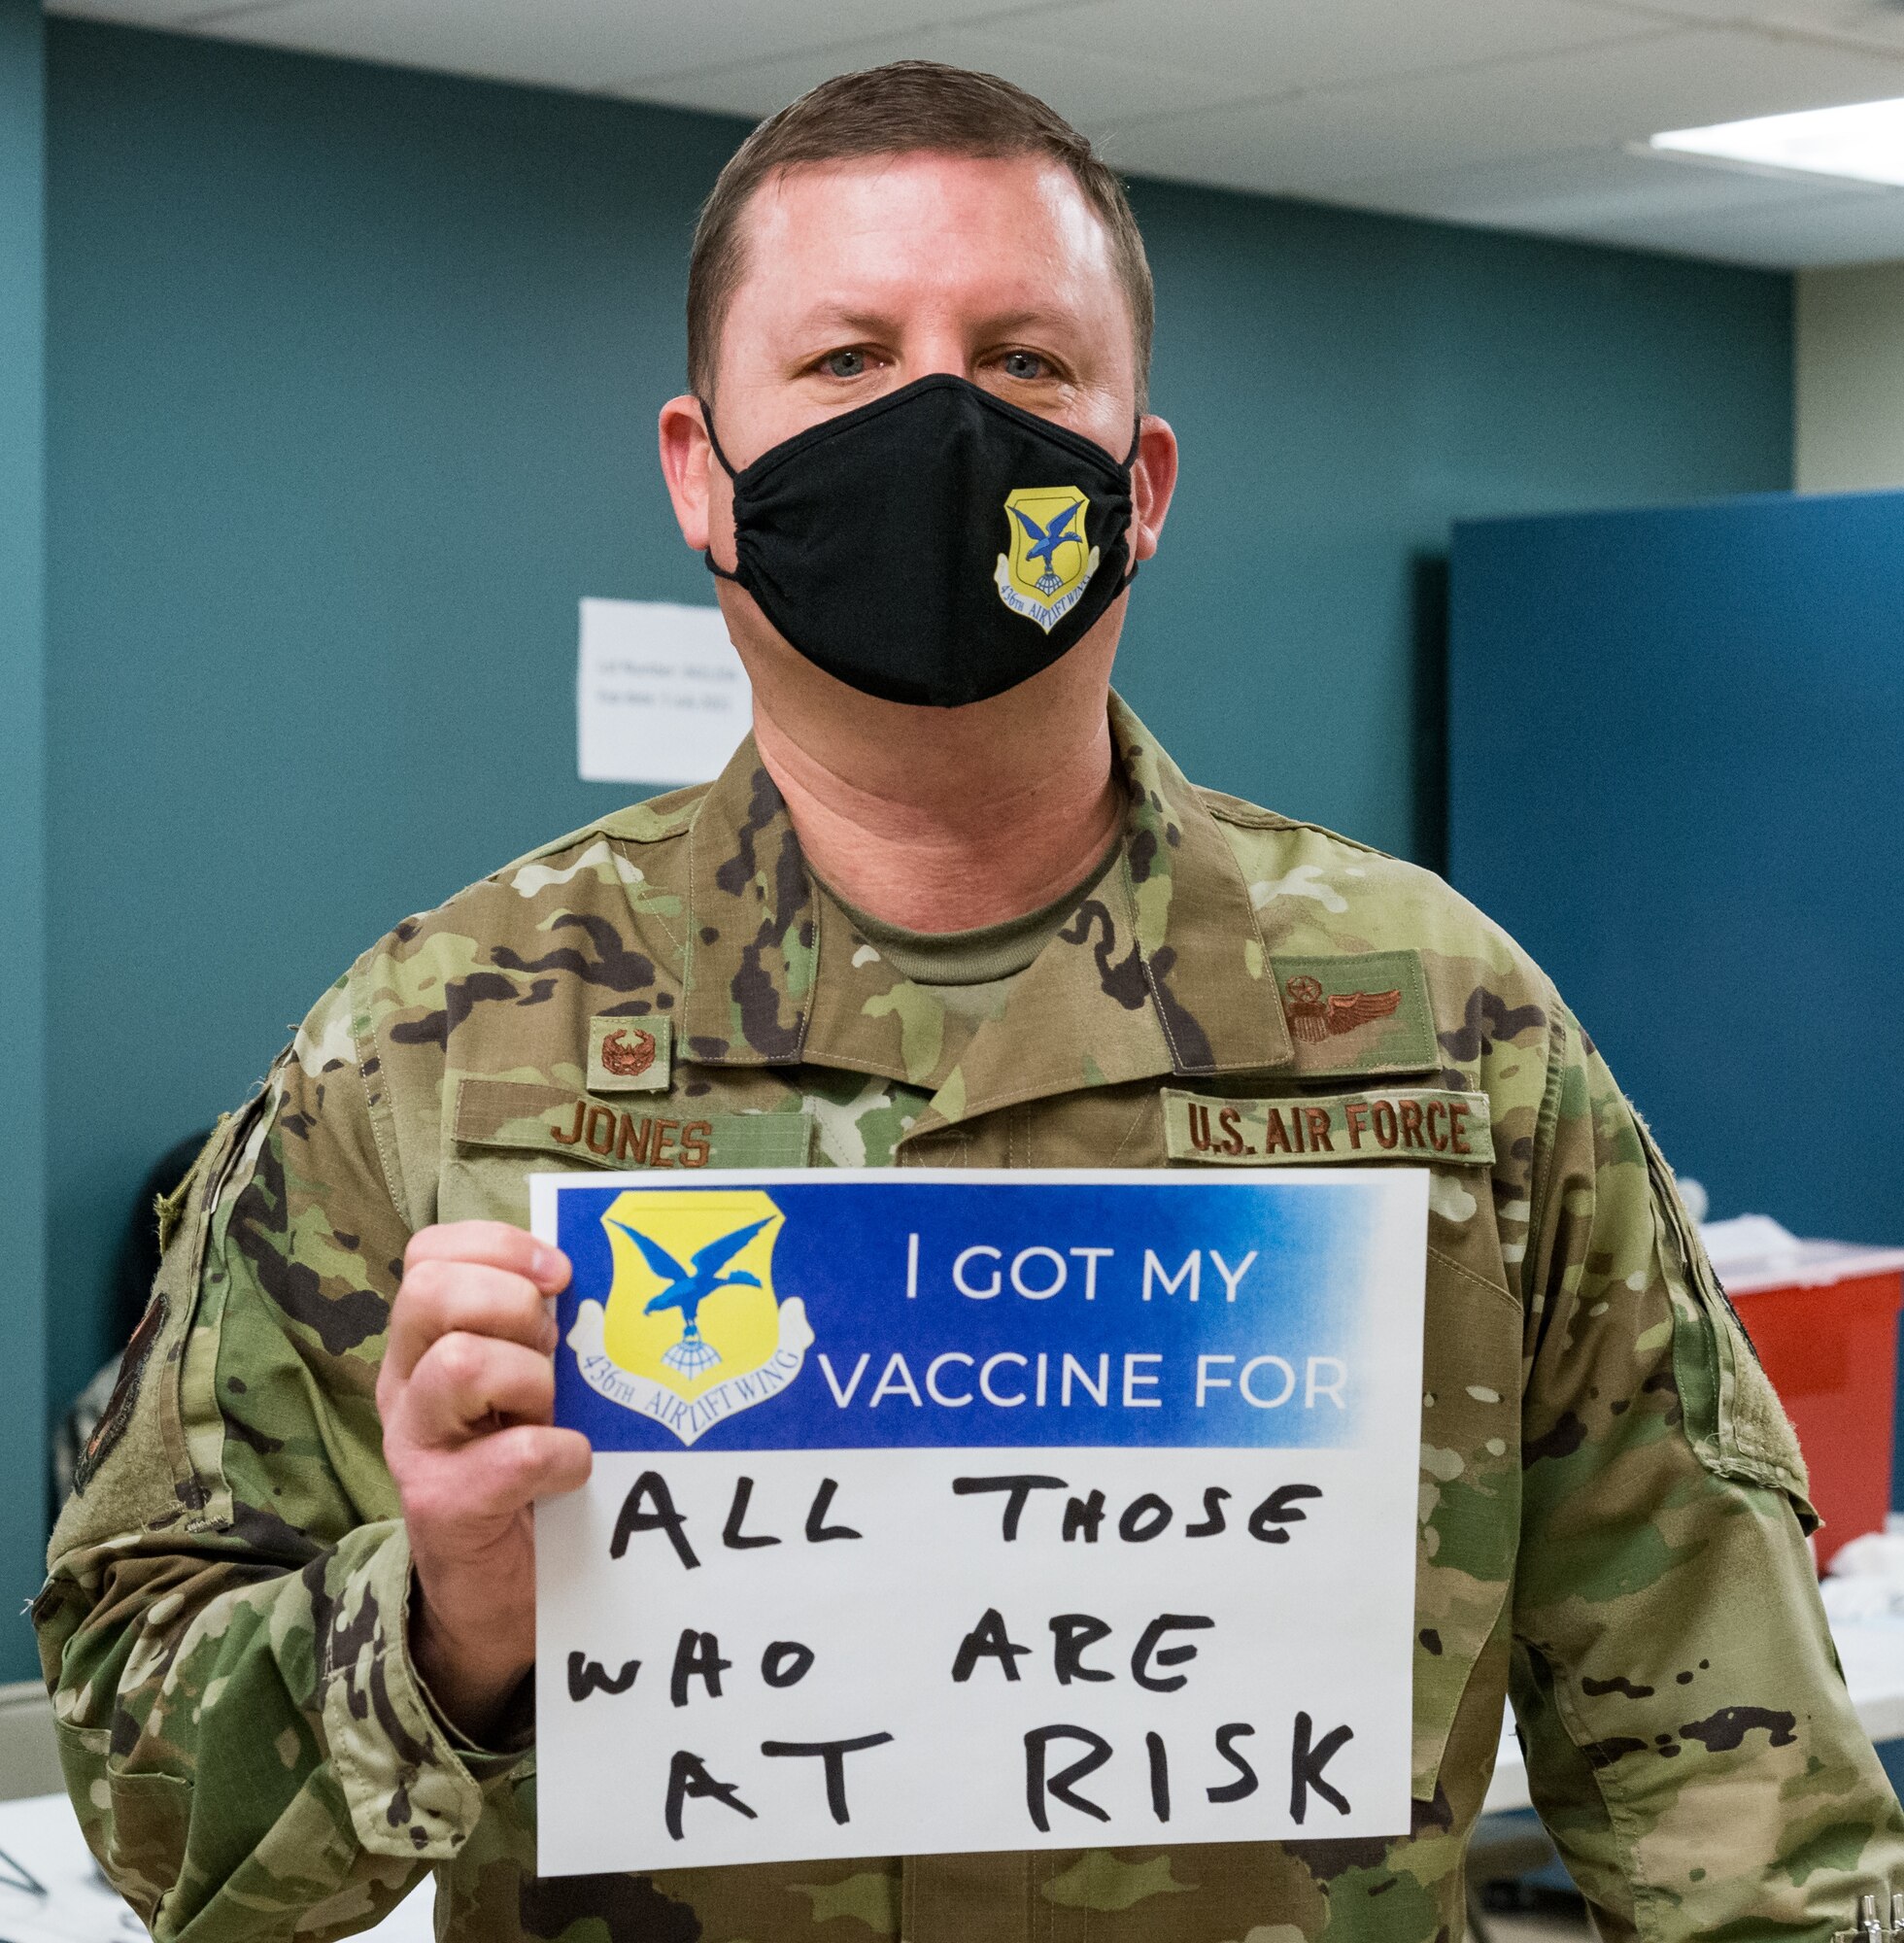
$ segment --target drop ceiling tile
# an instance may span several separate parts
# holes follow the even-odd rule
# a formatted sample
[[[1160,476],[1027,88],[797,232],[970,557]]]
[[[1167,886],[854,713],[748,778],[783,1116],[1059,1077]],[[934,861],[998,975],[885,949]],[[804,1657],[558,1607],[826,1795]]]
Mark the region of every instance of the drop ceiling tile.
[[[45,11],[55,16],[110,21],[132,26],[173,30],[193,29],[214,22],[221,15],[255,8],[256,0],[51,0]]]
[[[1515,62],[1494,63],[1369,86],[1306,93],[1287,99],[1116,126],[1112,150],[1122,167],[1275,192],[1330,194],[1352,182],[1623,143],[1664,129],[1885,95],[1904,82],[1904,64],[1867,53],[1809,44],[1775,43],[1747,32],[1687,30]]]
[[[509,0],[290,0],[268,11],[207,23],[206,31],[220,38],[378,63],[591,91],[634,57],[649,36],[649,15],[663,11],[639,0],[559,0],[535,12]]]
[[[1661,23],[1577,0],[1191,0],[1191,4],[1162,5],[1158,0],[1087,0],[1042,16],[1035,25],[1037,38],[1055,47],[1071,41],[1119,55],[1206,73],[1229,91],[1239,84],[1266,96],[1317,86],[1334,86],[1627,39],[1661,30]]]
[[[1904,53],[1904,11],[1889,0],[1821,0],[1820,4],[1802,6],[1787,4],[1767,8],[1755,17],[1767,28],[1780,31],[1815,32],[1878,51]]]
[[[1667,17],[1709,24],[1756,25],[1795,32],[1840,35],[1892,46],[1904,40],[1904,14],[1893,0],[1600,0],[1646,17]]]
[[[932,22],[996,12],[1001,0],[828,0],[825,6],[789,5],[786,0],[725,0],[689,7],[674,0],[289,0],[266,11],[208,22],[208,30],[221,37],[368,60],[585,90],[635,91],[642,81],[732,62],[737,52],[767,60],[864,37],[925,29]]]
[[[1202,109],[1215,95],[1233,101],[1249,91],[1241,83],[1220,95],[1207,76],[1039,42],[1027,34],[1021,14],[1009,20],[880,37],[764,62],[751,62],[630,85],[619,90],[634,98],[750,116],[768,114],[832,75],[901,58],[931,58],[997,73],[1039,95],[1087,133],[1116,119],[1151,113]]]
[[[1498,227],[1570,231],[1599,223],[1665,218],[1699,219],[1739,210],[1818,201],[1820,191],[1818,183],[1634,155],[1619,148],[1600,148],[1356,181],[1330,198],[1397,213]]]
[[[1710,212],[1614,222],[1583,232],[1596,241],[1783,269],[1904,258],[1904,192],[1863,194],[1853,191],[1819,195],[1804,201],[1714,214]]]
[[[1623,145],[1659,129],[1904,93],[1904,0],[50,0],[51,11],[353,57],[760,116],[833,73],[915,53],[1001,71],[1052,100],[1132,172],[1746,261],[1812,264],[1904,256],[1904,196],[1873,196],[1627,155]]]
[[[711,66],[661,77],[618,81],[611,90],[629,99],[756,119],[769,115],[831,75],[901,57],[936,58],[930,29],[913,34],[888,37],[767,59]]]
[[[1818,16],[1825,12],[1842,11],[1844,0],[1608,0],[1608,4],[1615,5],[1639,17],[1673,19],[1711,25],[1749,25],[1777,12],[1791,16]]]
[[[1599,0],[1599,4],[1629,8],[1641,17],[1701,24],[1744,26],[1785,38],[1823,40],[1882,52],[1904,52],[1904,9],[1893,0]]]
[[[1092,37],[1081,48],[1054,15],[1038,15],[1030,21],[1018,16],[947,30],[942,37],[943,58],[1003,75],[1038,95],[1091,134],[1107,122],[1157,113],[1199,112],[1215,103],[1240,101],[1261,88],[1255,74],[1239,71],[1220,77],[1198,71],[1193,63],[1171,61],[1138,53],[1115,41]],[[1161,105],[1153,111],[1142,104],[1153,101]]]

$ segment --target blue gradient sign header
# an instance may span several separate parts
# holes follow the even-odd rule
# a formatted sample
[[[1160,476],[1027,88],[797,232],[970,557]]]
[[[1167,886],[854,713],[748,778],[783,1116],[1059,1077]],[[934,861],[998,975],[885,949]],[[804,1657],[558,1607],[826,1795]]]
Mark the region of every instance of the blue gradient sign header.
[[[558,1415],[602,1450],[1087,1446],[1338,1448],[1356,1442],[1375,1398],[1365,1346],[1383,1327],[1384,1286],[1371,1267],[1419,1193],[1365,1171],[1304,1176],[738,1173],[686,1187],[649,1175],[538,1178],[539,1222],[575,1265],[559,1312]],[[1394,1290],[1391,1323],[1410,1312],[1404,1291]]]

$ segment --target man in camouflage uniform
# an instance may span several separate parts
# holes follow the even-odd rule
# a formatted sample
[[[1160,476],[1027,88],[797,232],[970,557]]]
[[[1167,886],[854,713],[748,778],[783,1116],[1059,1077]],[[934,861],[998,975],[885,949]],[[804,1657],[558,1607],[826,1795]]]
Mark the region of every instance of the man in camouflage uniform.
[[[1813,1584],[1802,1459],[1647,1134],[1551,985],[1508,937],[1430,875],[1321,830],[1191,785],[1106,686],[1123,598],[1060,662],[1001,699],[941,711],[872,701],[809,665],[724,581],[721,598],[756,684],[758,731],[716,782],[624,810],[523,859],[380,940],[319,1003],[253,1103],[223,1125],[171,1203],[154,1299],[54,1539],[37,1619],[71,1791],[101,1862],[159,1937],[203,1940],[340,1935],[372,1923],[433,1870],[442,1934],[587,1943],[781,1943],[799,1936],[1219,1943],[1460,1936],[1463,1846],[1479,1811],[1511,1693],[1539,1808],[1609,1935],[1827,1938],[1904,1868],[1904,1821],[1845,1695]],[[522,1233],[528,1173],[624,1166],[1138,1167],[1299,1163],[1320,1151],[1339,1164],[1425,1164],[1431,1176],[1413,1702],[1413,1827],[1394,1840],[902,1858],[537,1880],[527,1506],[586,1475],[588,1451],[549,1423],[549,1295],[566,1265]],[[994,83],[917,67],[833,84],[756,134],[736,163],[750,247],[690,331],[697,380],[738,457],[921,371],[954,371],[1112,447],[1141,403],[1148,292],[1114,256],[1121,193],[1055,116]],[[830,249],[847,278],[881,280],[883,319],[747,366]],[[663,413],[663,455],[688,538],[729,557],[732,527],[692,398]],[[1153,551],[1174,465],[1168,426],[1144,418],[1136,460],[1136,556]],[[1002,333],[967,324],[1026,305],[993,288],[1028,253],[1048,312]],[[871,101],[884,119],[854,147],[837,132]]]

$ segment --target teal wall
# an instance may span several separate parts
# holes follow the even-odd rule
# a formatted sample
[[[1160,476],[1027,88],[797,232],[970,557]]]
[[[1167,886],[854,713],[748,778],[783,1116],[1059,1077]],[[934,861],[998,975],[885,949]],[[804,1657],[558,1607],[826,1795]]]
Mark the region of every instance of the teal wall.
[[[382,928],[617,798],[573,776],[574,604],[581,594],[708,600],[705,573],[676,536],[653,460],[654,410],[680,383],[680,296],[693,217],[739,123],[59,20],[49,24],[51,765],[53,1390],[70,1392],[106,1351],[98,1292],[130,1189],[157,1150],[244,1093],[315,994]],[[1161,286],[1155,401],[1184,435],[1187,470],[1164,555],[1138,586],[1123,685],[1200,777],[1415,855],[1439,852],[1438,662],[1411,595],[1454,516],[1650,501],[1783,487],[1790,474],[1790,286],[1784,278],[1144,183],[1136,191]]]
[[[43,38],[38,0],[0,0],[0,1615],[13,1616],[37,1587],[44,1537],[42,1479],[46,1469],[46,1213],[45,818],[43,410]],[[34,1667],[26,1627],[16,1621],[0,1627],[0,1679],[22,1677]]]

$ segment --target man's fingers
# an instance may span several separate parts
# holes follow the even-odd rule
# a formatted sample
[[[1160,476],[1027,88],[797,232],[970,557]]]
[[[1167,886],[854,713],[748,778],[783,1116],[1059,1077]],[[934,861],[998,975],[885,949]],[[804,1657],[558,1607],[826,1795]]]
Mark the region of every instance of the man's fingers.
[[[391,1317],[386,1360],[397,1377],[407,1379],[433,1342],[454,1331],[511,1341],[545,1354],[555,1346],[556,1329],[547,1302],[535,1283],[519,1274],[479,1263],[425,1257],[407,1271]]]
[[[466,1532],[495,1525],[518,1513],[532,1500],[572,1491],[588,1481],[594,1456],[585,1435],[577,1431],[526,1423],[488,1434],[453,1452],[435,1453],[403,1490],[404,1516],[411,1528],[413,1548],[427,1580],[441,1576],[436,1560],[449,1561],[466,1552]]]
[[[589,1480],[594,1455],[586,1436],[579,1431],[541,1425],[519,1425],[483,1439],[464,1453],[473,1470],[472,1483],[479,1492],[493,1492],[517,1504],[576,1489]]]
[[[430,1345],[400,1392],[401,1433],[415,1444],[439,1449],[455,1448],[503,1424],[548,1422],[554,1400],[554,1373],[549,1357],[519,1344],[454,1330]]]
[[[405,1250],[405,1276],[420,1263],[432,1260],[478,1263],[523,1276],[536,1284],[543,1294],[555,1294],[567,1284],[570,1267],[565,1256],[524,1230],[505,1223],[476,1220],[433,1225],[416,1233]]]

